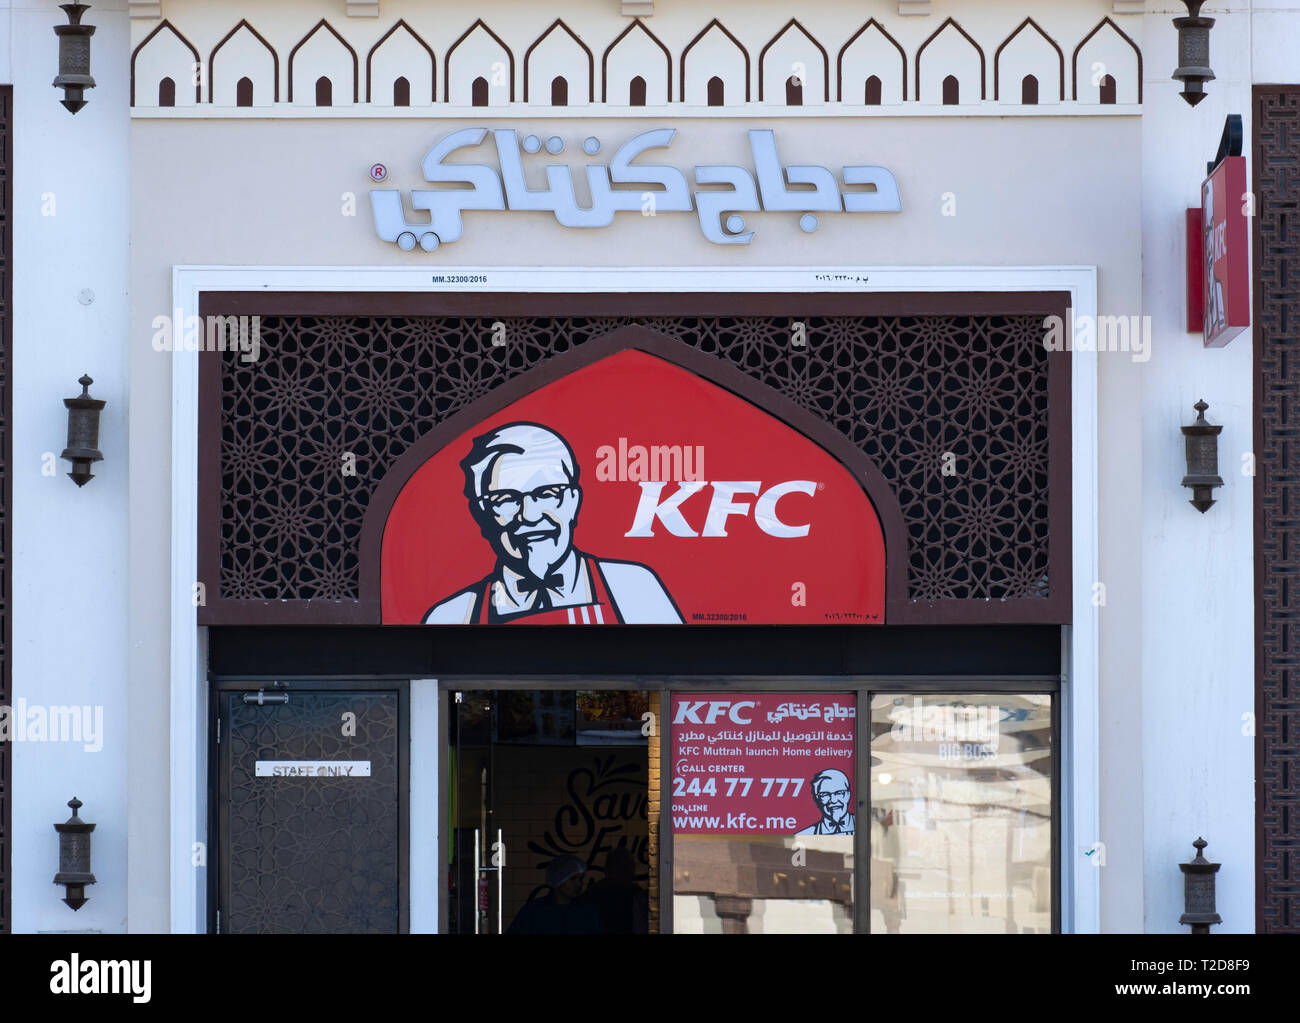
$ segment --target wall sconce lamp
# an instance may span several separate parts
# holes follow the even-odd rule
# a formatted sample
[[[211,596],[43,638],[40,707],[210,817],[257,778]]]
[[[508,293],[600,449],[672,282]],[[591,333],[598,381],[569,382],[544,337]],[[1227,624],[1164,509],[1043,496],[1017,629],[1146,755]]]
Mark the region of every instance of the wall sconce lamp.
[[[1215,503],[1212,494],[1214,488],[1222,486],[1224,481],[1218,474],[1217,459],[1217,441],[1223,425],[1211,425],[1204,419],[1208,404],[1202,399],[1193,406],[1199,414],[1193,425],[1181,427],[1185,442],[1187,473],[1182,480],[1182,485],[1192,489],[1193,495],[1189,502],[1202,513]]]
[[[88,388],[94,381],[87,374],[78,379],[83,388],[81,395],[63,400],[68,412],[67,446],[60,456],[73,464],[73,470],[67,474],[80,487],[93,478],[90,468],[91,464],[102,459],[102,453],[97,449],[100,412],[107,402],[89,396]]]
[[[1185,911],[1180,917],[1180,923],[1190,925],[1193,934],[1210,934],[1210,925],[1221,923],[1221,917],[1215,910],[1215,895],[1216,875],[1222,864],[1207,861],[1202,854],[1208,842],[1199,837],[1193,844],[1197,852],[1192,862],[1179,864],[1185,883]]]
[[[85,105],[84,90],[95,87],[96,83],[90,73],[90,37],[96,30],[96,26],[82,25],[79,20],[90,5],[78,3],[66,3],[59,6],[68,16],[68,25],[55,25],[54,30],[59,40],[59,73],[52,82],[53,86],[64,90],[65,98],[60,102],[74,115]]]
[[[97,825],[78,818],[78,809],[84,804],[75,797],[66,804],[72,808],[72,815],[65,823],[52,825],[59,834],[59,871],[54,878],[54,884],[65,885],[66,893],[63,901],[75,912],[88,901],[84,893],[85,886],[97,883],[94,875],[90,872],[91,858],[91,834]]]
[[[1204,84],[1216,77],[1209,65],[1209,33],[1216,19],[1199,17],[1199,12],[1204,0],[1183,0],[1189,16],[1172,19],[1178,33],[1179,65],[1172,74],[1172,78],[1183,83],[1182,95],[1188,104],[1194,106],[1205,97]]]

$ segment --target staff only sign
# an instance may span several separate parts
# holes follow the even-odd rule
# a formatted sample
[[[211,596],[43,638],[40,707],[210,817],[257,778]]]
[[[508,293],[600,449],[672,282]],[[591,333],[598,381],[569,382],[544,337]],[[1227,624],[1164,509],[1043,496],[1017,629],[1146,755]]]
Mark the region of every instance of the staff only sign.
[[[397,494],[384,526],[380,558],[381,611],[383,624],[880,624],[885,607],[885,548],[880,520],[862,487],[839,461],[803,435],[741,397],[672,363],[640,350],[621,350],[566,374],[472,426],[419,465]]]
[[[764,694],[675,695],[672,699],[672,815],[675,834],[853,834],[855,826],[853,792],[856,703],[854,695]]]

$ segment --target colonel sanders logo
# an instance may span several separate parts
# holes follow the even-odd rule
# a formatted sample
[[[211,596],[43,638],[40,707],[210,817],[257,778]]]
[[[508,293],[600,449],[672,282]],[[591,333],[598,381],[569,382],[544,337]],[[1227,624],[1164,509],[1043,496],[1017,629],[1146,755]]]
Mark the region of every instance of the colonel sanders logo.
[[[818,772],[811,780],[810,791],[821,813],[821,818],[813,824],[800,830],[795,834],[804,835],[854,834],[855,816],[850,812],[851,788],[847,775],[838,769],[828,768]]]
[[[654,570],[639,563],[596,558],[579,550],[573,540],[582,499],[578,467],[572,448],[560,434],[536,423],[518,422],[504,425],[474,439],[469,454],[461,461],[469,510],[497,558],[489,575],[435,604],[423,617],[424,624],[679,624],[684,619]]]

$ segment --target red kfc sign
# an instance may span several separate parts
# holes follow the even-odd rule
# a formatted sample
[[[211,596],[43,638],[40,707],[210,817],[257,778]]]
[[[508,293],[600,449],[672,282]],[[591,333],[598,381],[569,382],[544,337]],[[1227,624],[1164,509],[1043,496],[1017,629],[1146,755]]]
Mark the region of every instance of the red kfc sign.
[[[673,695],[670,743],[672,755],[672,821],[675,834],[707,834],[852,835],[855,829],[854,770],[856,699],[853,694],[749,693],[750,694]]]
[[[1246,158],[1228,155],[1202,184],[1202,205],[1203,319],[1202,326],[1204,347],[1221,347],[1250,325],[1249,258],[1248,252],[1249,236],[1245,205],[1249,200],[1246,179]]]
[[[752,403],[662,358],[626,349],[570,372],[479,422],[427,459],[402,486],[384,525],[379,573],[384,624],[692,624],[701,623],[880,624],[884,614],[885,550],[880,520],[861,485],[834,456]]]

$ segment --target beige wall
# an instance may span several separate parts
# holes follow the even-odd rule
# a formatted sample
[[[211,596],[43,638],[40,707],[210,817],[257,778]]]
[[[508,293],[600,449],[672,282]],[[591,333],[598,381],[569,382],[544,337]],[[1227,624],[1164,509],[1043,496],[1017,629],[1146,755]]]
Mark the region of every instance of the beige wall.
[[[513,119],[492,124],[566,139],[565,159],[582,166],[581,140],[592,134],[603,140],[602,161],[627,137],[652,127],[677,126],[679,134],[662,160],[688,172],[694,164],[751,164],[746,128],[774,127],[783,162],[822,164],[837,172],[846,164],[883,164],[896,174],[904,210],[897,215],[825,214],[816,233],[801,233],[794,213],[750,214],[753,245],[724,247],[706,242],[693,213],[663,214],[653,220],[622,213],[611,228],[589,231],[561,229],[548,213],[467,213],[465,238],[434,253],[404,253],[376,238],[369,210],[367,169],[375,160],[388,164],[391,188],[420,187],[419,161],[433,141],[468,122],[406,119],[204,120],[136,118],[132,123],[130,650],[132,728],[156,751],[167,749],[170,489],[170,355],[152,350],[153,317],[171,312],[171,268],[178,264],[457,266],[718,266],[1097,265],[1100,314],[1141,313],[1140,121],[1135,116],[888,118],[613,120]],[[1108,589],[1101,634],[1103,836],[1076,836],[1083,844],[1105,838],[1110,861],[1103,878],[1103,929],[1141,929],[1141,813],[1139,699],[1140,580],[1141,448],[1132,427],[1140,417],[1140,365],[1115,352],[1099,358],[1101,576]],[[166,929],[167,827],[167,773],[138,755],[132,763],[131,863],[130,922],[135,930]],[[956,198],[956,216],[943,216],[944,192]],[[345,192],[355,196],[355,216],[344,215]],[[483,159],[496,162],[489,143]]]

